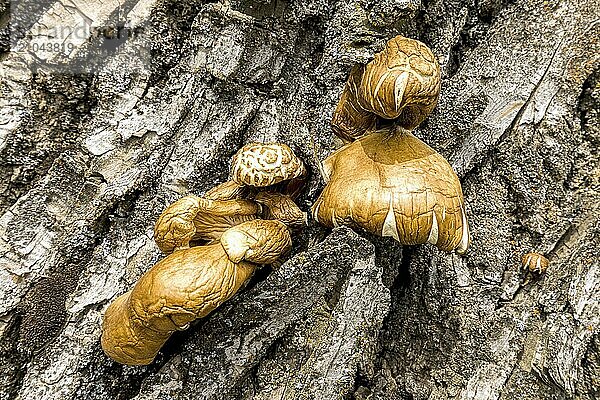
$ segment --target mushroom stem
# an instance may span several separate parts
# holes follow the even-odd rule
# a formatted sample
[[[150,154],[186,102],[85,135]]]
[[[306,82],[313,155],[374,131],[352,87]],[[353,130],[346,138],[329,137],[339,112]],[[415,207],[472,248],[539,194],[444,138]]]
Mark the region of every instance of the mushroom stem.
[[[214,200],[231,200],[243,198],[247,193],[248,189],[246,186],[240,185],[231,180],[223,183],[207,191],[203,197],[207,199]]]
[[[251,220],[256,219],[262,210],[261,206],[255,202],[247,199],[221,200],[214,200],[202,199],[205,201],[204,206],[201,211],[197,213],[193,221],[195,226],[196,232],[193,239],[211,241],[218,240],[226,230],[239,224]]]
[[[357,97],[361,80],[365,70],[363,65],[357,65],[352,69],[332,118],[331,123],[331,128],[335,135],[346,141],[351,142],[360,137],[368,130],[374,127],[377,117],[374,113],[366,110],[359,104]]]
[[[283,192],[292,199],[296,199],[300,194],[306,183],[307,173],[302,173],[304,174],[296,178],[290,180],[284,188]]]
[[[294,202],[290,196],[275,192],[260,192],[255,196],[255,201],[265,206],[265,212],[263,216],[267,219],[277,220],[282,222],[287,226],[291,228],[305,226],[307,225],[307,214],[301,210]]]

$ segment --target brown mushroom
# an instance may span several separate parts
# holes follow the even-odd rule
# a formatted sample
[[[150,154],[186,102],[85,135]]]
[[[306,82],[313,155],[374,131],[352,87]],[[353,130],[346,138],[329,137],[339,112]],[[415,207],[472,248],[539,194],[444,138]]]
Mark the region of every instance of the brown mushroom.
[[[241,148],[233,157],[231,175],[233,181],[240,185],[245,185],[258,188],[263,188],[275,185],[285,181],[287,182],[283,191],[294,199],[299,192],[303,184],[306,177],[306,170],[301,159],[297,157],[289,146],[279,143],[249,143]]]
[[[232,181],[227,181],[221,184],[220,184],[206,192],[203,197],[207,199],[214,200],[231,200],[245,198],[248,194],[248,189],[245,185],[240,185]]]
[[[224,232],[221,238],[221,242],[230,260],[234,262],[248,261],[259,264],[270,264],[276,261],[291,249],[291,238],[288,229],[285,224],[280,221],[274,220],[252,220],[236,226]]]
[[[533,252],[525,254],[522,258],[522,263],[523,267],[533,273],[540,274],[544,273],[548,267],[550,261],[546,257],[539,253]]]
[[[436,105],[440,90],[440,67],[434,55],[427,46],[416,40],[399,36],[387,41],[386,48],[364,67],[355,67],[351,73],[332,120],[332,127],[335,134],[347,140],[353,140],[361,136],[375,124],[375,116],[394,120],[395,124],[406,129],[414,129],[426,118]]]
[[[383,131],[373,132],[342,148],[330,156],[323,164],[329,182],[312,208],[315,219],[326,226],[332,227],[343,224],[357,225],[372,233],[382,236],[391,236],[403,244],[411,245],[429,242],[446,251],[454,250],[463,254],[469,246],[469,232],[460,182],[448,162],[438,153],[407,131],[398,128],[395,132]]]
[[[289,200],[285,196],[269,195],[259,196],[263,204],[273,209],[265,211],[265,218],[283,218],[292,225],[298,226],[302,213],[291,199],[299,193],[306,176],[306,170],[303,163],[287,145],[279,143],[250,143],[240,149],[232,159],[232,179],[210,190],[202,197],[188,195],[171,204],[160,216],[155,224],[154,238],[161,251],[168,254],[178,249],[190,248],[190,241],[202,241],[209,243],[220,238],[225,230],[236,225],[259,217],[262,213],[261,201],[254,201],[245,197],[252,197],[249,192],[249,188],[265,188],[285,182]],[[284,210],[287,215],[281,214]]]
[[[293,200],[299,193],[306,177],[306,170],[302,161],[294,153],[289,146],[279,143],[250,143],[239,150],[233,158],[232,163],[231,177],[233,182],[241,187],[253,188],[256,192],[249,197],[264,206],[262,217],[268,219],[276,219],[283,222],[290,227],[298,227],[306,225],[306,214],[300,210]],[[281,183],[284,194],[274,191]]]
[[[136,365],[150,363],[173,331],[186,328],[191,321],[206,315],[236,293],[252,274],[258,264],[273,264],[292,247],[288,226],[296,226],[306,221],[306,215],[299,210],[292,199],[306,176],[304,165],[288,146],[276,143],[264,145],[255,143],[243,148],[233,159],[232,180],[211,189],[202,197],[190,195],[177,200],[162,213],[155,226],[155,241],[163,252],[172,253],[143,275],[132,290],[116,299],[107,309],[103,324],[102,347],[109,356],[120,363]],[[287,189],[293,188],[288,195],[265,190],[288,180]],[[190,247],[192,241],[203,241],[207,245]],[[270,220],[257,219],[263,215]]]
[[[252,220],[240,224],[224,232],[220,240],[213,244],[176,251],[159,262],[143,275],[132,290],[120,296],[110,305],[105,313],[101,343],[106,354],[119,363],[134,365],[150,364],[164,343],[174,331],[186,329],[192,321],[205,316],[235,294],[252,275],[258,263],[263,264],[275,262],[291,248],[291,238],[285,225],[278,221]]]
[[[351,70],[350,75],[344,88],[340,99],[334,112],[331,123],[331,127],[334,133],[339,137],[348,141],[352,141],[364,135],[366,131],[374,127],[377,119],[376,115],[370,111],[365,110],[358,102],[357,97],[359,90],[361,80],[364,73],[364,66],[358,65]]]
[[[201,240],[209,242],[219,239],[225,230],[240,223],[257,218],[261,211],[261,207],[255,202],[245,199],[216,200],[190,195],[182,198],[173,203],[162,213],[155,224],[154,235],[155,241],[160,249],[167,254],[179,249],[189,248],[191,240]]]

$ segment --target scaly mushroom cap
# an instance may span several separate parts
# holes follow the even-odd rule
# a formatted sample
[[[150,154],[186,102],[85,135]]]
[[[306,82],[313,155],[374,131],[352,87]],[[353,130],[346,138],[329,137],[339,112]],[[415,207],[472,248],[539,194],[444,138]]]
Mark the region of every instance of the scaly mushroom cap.
[[[355,67],[351,73],[332,120],[332,127],[335,134],[347,140],[353,140],[363,135],[375,122],[375,115],[385,119],[393,119],[400,126],[406,129],[414,129],[426,118],[437,104],[441,82],[439,65],[434,55],[427,46],[416,40],[398,36],[387,42],[386,47],[383,51],[375,55],[374,59],[364,67]]]
[[[261,211],[261,206],[250,200],[242,199],[222,200],[213,200],[191,195],[182,198],[171,204],[160,216],[155,224],[154,239],[161,251],[168,254],[175,250],[189,248],[190,240],[198,240],[211,241],[219,239],[225,230],[240,223],[257,218],[257,216]],[[210,196],[219,197],[219,193],[212,192]],[[231,194],[227,193],[225,197]]]
[[[164,343],[174,331],[184,329],[195,319],[204,317],[225,301],[232,297],[254,272],[256,265],[246,262],[233,263],[219,242],[211,245],[194,247],[173,253],[159,262],[143,275],[132,290],[117,298],[108,308],[104,317],[101,344],[106,354],[116,361],[124,364],[135,365],[150,364]]]
[[[291,237],[288,229],[282,222],[275,220],[259,220],[257,219],[243,223],[231,228],[224,233],[221,238],[221,243],[231,261],[235,262],[239,262],[243,260],[261,264],[269,264],[277,261],[280,257],[291,249]]]
[[[274,185],[281,182],[303,177],[307,172],[301,159],[297,157],[289,146],[279,143],[251,143],[242,147],[234,156],[232,160],[232,168],[231,175],[233,181],[240,185],[245,185],[257,187],[264,187]]]
[[[534,273],[541,274],[545,272],[549,264],[549,260],[541,254],[535,252],[531,252],[524,255],[522,259],[522,264],[524,268],[529,270],[529,271]]]
[[[376,132],[363,137],[339,150],[327,159],[324,166],[330,180],[312,209],[315,220],[327,226],[332,227],[343,224],[355,224],[374,234],[393,237],[402,244],[411,245],[429,242],[446,251],[466,252],[469,244],[469,232],[460,182],[449,164],[443,157],[410,133],[394,134],[387,132]]]

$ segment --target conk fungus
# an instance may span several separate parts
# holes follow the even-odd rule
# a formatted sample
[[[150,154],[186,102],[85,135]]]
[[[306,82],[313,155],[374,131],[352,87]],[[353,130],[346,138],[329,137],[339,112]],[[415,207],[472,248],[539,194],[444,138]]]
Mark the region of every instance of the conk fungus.
[[[459,179],[447,161],[438,153],[413,135],[410,130],[419,125],[435,107],[440,89],[440,68],[434,56],[426,46],[418,41],[399,36],[387,42],[386,48],[365,66],[353,68],[332,119],[332,128],[335,134],[351,142],[335,152],[324,161],[323,168],[327,185],[312,208],[313,215],[318,222],[330,227],[343,224],[358,226],[374,234],[393,237],[401,243],[408,245],[431,243],[446,251],[466,252],[470,239],[463,195]],[[376,129],[382,118],[388,120],[384,128]]]
[[[117,298],[108,308],[104,317],[101,344],[106,354],[116,361],[124,364],[139,365],[150,363],[165,342],[174,331],[187,328],[192,321],[205,316],[236,293],[252,275],[258,265],[277,263],[291,248],[290,229],[306,225],[306,214],[299,209],[290,195],[274,192],[278,185],[295,181],[293,190],[296,194],[307,173],[303,163],[288,146],[276,143],[264,144],[254,143],[243,148],[234,158],[232,164],[232,180],[217,186],[201,197],[189,194],[170,205],[157,220],[154,237],[159,248],[169,255],[147,271],[130,291]]]

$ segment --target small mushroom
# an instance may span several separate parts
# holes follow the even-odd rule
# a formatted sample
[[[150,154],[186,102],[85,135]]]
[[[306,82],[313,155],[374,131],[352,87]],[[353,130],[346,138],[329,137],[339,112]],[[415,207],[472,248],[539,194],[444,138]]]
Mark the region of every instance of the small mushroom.
[[[535,252],[531,252],[526,254],[522,257],[522,262],[523,268],[528,270],[529,272],[534,273],[540,275],[544,273],[549,265],[549,261],[546,257],[541,254]]]
[[[470,238],[460,181],[446,160],[438,153],[407,131],[400,128],[392,133],[384,131],[373,132],[343,147],[331,155],[323,164],[329,182],[312,208],[313,215],[318,222],[330,227],[346,224],[359,226],[374,234],[393,237],[402,244],[411,245],[429,242],[446,251],[466,252]]]
[[[333,116],[332,127],[335,134],[347,140],[353,140],[361,136],[375,124],[376,117],[393,120],[396,125],[411,130],[418,126],[436,106],[441,84],[439,64],[430,49],[419,41],[401,36],[397,36],[387,42],[385,49],[379,53],[364,67],[355,67],[352,71]]]
[[[299,192],[303,184],[306,177],[306,170],[301,159],[297,157],[289,146],[279,143],[249,143],[241,148],[233,157],[231,174],[233,182],[241,185],[245,185],[258,188],[263,188],[276,185],[282,182],[288,181],[283,191],[294,199]]]
[[[306,176],[306,170],[302,161],[293,152],[289,146],[279,143],[250,143],[240,149],[232,159],[232,179],[210,190],[202,197],[188,195],[171,204],[160,216],[155,224],[154,238],[161,251],[167,254],[179,249],[190,248],[190,241],[202,241],[209,243],[220,238],[225,230],[243,222],[258,218],[263,211],[259,203],[264,204],[271,209],[264,210],[267,218],[279,219],[295,226],[301,224],[298,219],[305,216],[291,200],[300,192]],[[252,197],[250,189],[262,189],[271,187],[284,182],[287,198],[283,195],[258,195],[259,200],[243,197]]]
[[[257,264],[272,263],[291,249],[291,238],[287,227],[279,221],[252,220],[240,224],[225,231],[219,241],[209,245],[194,247],[176,252],[161,260],[142,276],[133,289],[117,298],[107,309],[103,322],[101,344],[106,354],[119,363],[131,365],[146,365],[152,361],[162,346],[174,331],[186,329],[192,321],[205,316],[235,294],[253,274]]]

